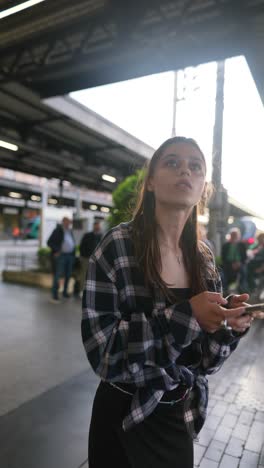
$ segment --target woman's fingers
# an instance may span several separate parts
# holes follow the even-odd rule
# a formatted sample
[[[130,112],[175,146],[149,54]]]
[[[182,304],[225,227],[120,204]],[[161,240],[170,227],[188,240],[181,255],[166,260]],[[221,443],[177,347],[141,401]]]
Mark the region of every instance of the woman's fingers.
[[[245,314],[245,307],[243,306],[239,307],[230,309],[226,309],[222,307],[221,308],[222,312],[223,310],[224,318],[228,319],[231,318],[235,318],[240,317],[244,312]]]
[[[244,294],[241,294],[234,297],[238,299],[237,300],[241,302],[245,302],[249,299],[249,295],[246,293],[242,293]]]
[[[228,325],[230,325],[234,331],[242,332],[249,328],[253,320],[251,316],[247,315],[247,316],[238,317],[236,318],[232,318],[228,320]]]
[[[246,328],[233,328],[233,330],[240,333],[244,333],[249,327],[244,327]]]
[[[262,319],[264,319],[264,312],[260,311],[257,311],[252,314],[253,318]]]
[[[244,305],[249,298],[249,295],[246,293],[244,293],[240,295],[235,295],[231,297],[231,299],[229,303],[229,306],[232,308],[239,307],[240,305]]]
[[[226,303],[228,302],[222,295],[222,294],[214,292],[206,292],[206,295],[209,302],[216,303],[222,305],[228,304]]]
[[[237,305],[230,309],[223,307],[227,302],[220,293],[210,292],[206,291],[190,298],[190,302],[192,307],[193,314],[201,327],[202,328],[210,333],[215,331],[222,327],[225,320],[234,320],[241,316],[245,312],[245,308],[242,304],[242,302],[238,302]],[[246,326],[247,318],[245,318],[240,322],[233,321],[233,326],[239,329]],[[238,296],[241,301],[247,300],[248,295],[247,294]]]

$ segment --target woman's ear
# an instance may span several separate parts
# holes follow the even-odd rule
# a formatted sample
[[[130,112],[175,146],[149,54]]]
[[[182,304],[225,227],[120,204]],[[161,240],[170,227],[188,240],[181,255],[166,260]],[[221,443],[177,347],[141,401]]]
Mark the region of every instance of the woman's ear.
[[[153,192],[153,181],[152,177],[149,177],[149,178],[146,185],[147,189],[147,191],[152,192]]]

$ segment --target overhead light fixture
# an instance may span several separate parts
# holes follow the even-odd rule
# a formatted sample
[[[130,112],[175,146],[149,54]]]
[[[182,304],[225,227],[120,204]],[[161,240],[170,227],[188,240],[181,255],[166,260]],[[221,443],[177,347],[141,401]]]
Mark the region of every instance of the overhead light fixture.
[[[10,192],[9,191],[8,196],[12,198],[16,198],[18,199],[22,198],[22,195],[20,193],[16,192]]]
[[[36,201],[37,202],[41,200],[41,197],[37,195],[31,195],[31,197],[30,197],[32,201]]]
[[[108,213],[110,212],[110,209],[107,207],[103,207],[103,206],[100,208],[101,212]]]
[[[19,214],[19,210],[17,208],[9,207],[4,207],[3,209],[3,213],[13,215]]]
[[[7,141],[0,140],[0,147],[1,147],[14,151],[18,151],[18,149],[19,149],[17,145],[6,142]]]
[[[97,205],[93,205],[93,204],[89,206],[90,209],[94,211],[95,211],[99,208],[98,207]]]
[[[58,200],[54,198],[49,198],[48,201],[49,204],[56,205],[58,202]]]
[[[11,15],[19,12],[23,10],[31,7],[35,5],[44,1],[46,0],[28,0],[28,1],[5,10],[1,11],[0,12],[0,19],[7,17]]]
[[[103,174],[102,177],[102,179],[109,182],[114,183],[116,182],[116,178],[112,176],[105,174]]]

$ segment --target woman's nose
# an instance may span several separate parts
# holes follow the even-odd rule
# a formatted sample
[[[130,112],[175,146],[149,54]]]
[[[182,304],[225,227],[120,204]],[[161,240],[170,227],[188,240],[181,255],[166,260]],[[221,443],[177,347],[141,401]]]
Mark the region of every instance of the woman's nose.
[[[186,164],[184,164],[180,167],[180,171],[179,171],[181,175],[188,174],[186,175],[190,175],[191,172],[189,166]]]

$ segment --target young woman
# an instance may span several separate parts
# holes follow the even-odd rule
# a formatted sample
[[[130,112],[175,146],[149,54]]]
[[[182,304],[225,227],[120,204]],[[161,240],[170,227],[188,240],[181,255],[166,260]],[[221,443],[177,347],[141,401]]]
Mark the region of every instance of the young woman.
[[[221,285],[210,250],[205,244],[197,239],[197,219],[198,205],[205,202],[207,188],[205,159],[201,150],[194,140],[181,137],[176,137],[165,141],[152,157],[132,221],[118,226],[109,231],[89,259],[88,273],[83,299],[82,337],[87,355],[92,367],[101,379],[95,397],[89,435],[89,468],[102,468],[109,465],[118,468],[189,468],[193,466],[193,441],[203,424],[206,412],[208,390],[206,375],[215,372],[236,347],[240,338],[251,324],[249,316],[239,317],[244,310],[243,305],[248,298],[247,294],[231,297],[228,302],[221,296]],[[229,327],[222,326],[227,321]]]

